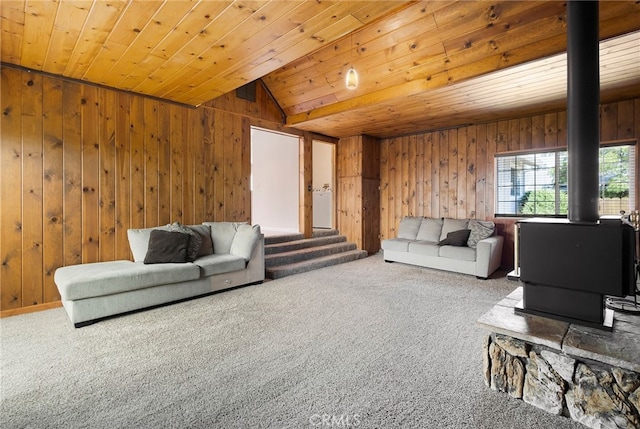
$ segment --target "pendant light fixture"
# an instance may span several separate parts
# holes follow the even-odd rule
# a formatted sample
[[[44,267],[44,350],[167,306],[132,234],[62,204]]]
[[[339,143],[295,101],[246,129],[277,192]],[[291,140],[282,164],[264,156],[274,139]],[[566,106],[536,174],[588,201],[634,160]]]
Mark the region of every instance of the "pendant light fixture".
[[[346,88],[352,90],[356,89],[358,85],[358,76],[357,72],[353,66],[352,64],[346,75],[345,84],[346,82]],[[353,51],[352,34],[351,37],[351,50],[350,48],[352,63],[353,61]]]

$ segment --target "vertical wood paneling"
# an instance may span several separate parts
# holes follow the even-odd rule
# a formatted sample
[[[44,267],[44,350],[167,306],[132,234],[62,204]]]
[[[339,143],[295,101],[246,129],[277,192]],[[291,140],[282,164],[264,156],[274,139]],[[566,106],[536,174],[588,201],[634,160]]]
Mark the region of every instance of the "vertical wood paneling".
[[[100,252],[99,261],[108,261],[116,258],[116,150],[116,124],[115,120],[117,112],[116,93],[102,88],[99,92],[99,100],[100,106],[98,119],[99,123],[100,193],[99,210],[101,235],[99,244]]]
[[[118,92],[116,100],[117,104],[116,125],[115,131],[116,135],[115,160],[116,182],[115,181],[116,199],[116,259],[127,259],[131,256],[128,247],[127,229],[131,228],[131,193],[130,184],[131,180],[130,147],[130,103],[131,95]]]
[[[307,239],[313,235],[313,193],[312,189],[313,181],[313,173],[312,169],[313,163],[313,138],[311,133],[306,133],[299,139],[299,163],[298,167],[299,171],[299,229]],[[248,148],[245,148],[245,156],[248,158],[249,154]],[[245,164],[250,162],[248,159],[245,159]]]
[[[171,140],[170,121],[171,113],[169,104],[161,102],[159,105],[159,110],[158,147],[158,171],[157,175],[158,185],[157,192],[159,196],[158,215],[158,225],[165,225],[171,222],[171,195],[172,191],[171,182]]]
[[[170,180],[171,184],[170,211],[170,218],[169,222],[183,222],[183,214],[184,172],[184,164],[183,159],[185,147],[184,143],[182,123],[182,109],[178,106],[171,104],[170,109]]]
[[[63,98],[62,83],[58,80],[47,77],[43,77],[43,98],[43,199],[44,215],[42,220],[43,224],[44,270],[44,291],[43,302],[50,302],[59,300],[60,296],[53,280],[55,271],[59,267],[63,265],[63,189],[64,185],[63,144]]]
[[[82,262],[99,260],[99,241],[100,237],[99,212],[95,207],[99,207],[99,190],[100,186],[99,161],[99,114],[98,87],[84,86],[82,90],[81,108],[82,130],[81,140],[82,144]]]
[[[82,258],[82,116],[81,106],[82,100],[82,88],[79,84],[63,82],[63,115],[64,169],[64,207],[63,238],[64,250],[64,265],[81,264]]]
[[[147,226],[159,225],[159,174],[158,156],[159,146],[159,125],[158,116],[159,102],[155,100],[144,99],[144,118],[145,122],[144,137],[144,214],[144,224]]]
[[[415,187],[414,195],[416,200],[417,209],[416,216],[425,216],[424,192],[425,184],[425,153],[424,136],[422,135],[415,136],[416,152],[415,166],[416,170]]]
[[[476,126],[470,126],[467,131],[466,152],[466,169],[465,173],[466,177],[466,213],[461,217],[466,218],[476,218],[476,208],[475,204],[476,200],[476,163],[477,165],[476,152],[477,143],[476,136]]]
[[[337,143],[337,193],[338,207],[337,226],[341,233],[360,248],[371,253],[377,252],[380,247],[380,217],[381,209],[380,201],[382,193],[380,191],[381,181],[380,167],[383,157],[378,139],[367,136],[355,136],[342,139]],[[405,172],[405,178],[410,169],[410,164],[408,159],[409,147],[409,138],[403,138],[399,146],[394,146],[395,154],[401,164],[400,169]],[[402,204],[406,211],[410,210],[408,189],[409,183],[400,181],[396,183],[404,201]],[[415,185],[410,186],[415,191]],[[388,156],[389,150],[384,156]]]
[[[432,212],[432,202],[431,198],[432,192],[432,184],[431,175],[433,158],[432,153],[432,133],[427,133],[422,136],[422,142],[424,149],[424,161],[423,168],[424,172],[423,177],[423,184],[422,198],[424,210],[423,211],[425,217],[430,217]]]
[[[130,223],[130,228],[145,228],[145,154],[144,150],[145,132],[146,126],[144,112],[144,99],[141,97],[131,97],[130,102],[130,123],[129,130],[130,152],[130,173],[129,177],[130,195],[130,206],[131,210]]]
[[[42,158],[43,154],[43,131],[42,104],[39,99],[42,92],[42,79],[40,75],[23,72],[22,88],[22,127],[23,175],[23,209],[22,232],[23,249],[22,284],[23,305],[36,305],[43,302],[43,202],[42,198],[43,186],[42,176],[43,170]]]
[[[482,219],[481,218],[485,217],[486,207],[486,198],[487,156],[488,143],[487,128],[486,124],[481,124],[476,127],[477,136],[476,157],[475,169],[476,171],[476,218]]]
[[[2,303],[2,308],[14,308],[22,306],[22,267],[23,263],[22,240],[22,160],[23,156],[22,147],[22,82],[21,73],[17,72],[9,74],[1,73],[2,108],[0,165],[2,170],[0,189],[2,193],[0,204],[2,211],[0,226],[1,271]]]
[[[456,202],[457,212],[456,217],[464,219],[467,215],[467,198],[466,194],[467,188],[466,184],[467,176],[467,128],[458,129],[457,142],[457,170],[456,174],[457,186],[457,198]]]

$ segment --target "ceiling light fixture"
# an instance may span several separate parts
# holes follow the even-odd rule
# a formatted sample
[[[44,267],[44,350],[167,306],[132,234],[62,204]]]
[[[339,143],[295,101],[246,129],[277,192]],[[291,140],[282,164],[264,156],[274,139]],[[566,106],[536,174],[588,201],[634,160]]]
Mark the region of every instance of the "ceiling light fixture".
[[[358,76],[357,72],[353,66],[352,64],[346,75],[345,84],[346,82],[346,88],[352,90],[356,89],[358,85]],[[353,63],[353,51],[352,34],[351,37],[351,50],[350,48],[352,63]]]

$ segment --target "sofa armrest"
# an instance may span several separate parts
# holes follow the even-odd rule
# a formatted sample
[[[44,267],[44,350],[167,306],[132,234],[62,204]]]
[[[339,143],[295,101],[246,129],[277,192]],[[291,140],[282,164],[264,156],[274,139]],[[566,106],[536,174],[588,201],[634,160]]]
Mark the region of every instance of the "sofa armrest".
[[[499,235],[495,235],[479,241],[476,248],[476,277],[487,278],[492,273],[500,267],[502,256],[502,252],[504,237]]]
[[[265,256],[264,249],[265,245],[264,235],[261,234],[252,252],[250,260],[248,262],[246,270],[247,280],[246,278],[247,283],[251,283],[262,282],[265,278]]]

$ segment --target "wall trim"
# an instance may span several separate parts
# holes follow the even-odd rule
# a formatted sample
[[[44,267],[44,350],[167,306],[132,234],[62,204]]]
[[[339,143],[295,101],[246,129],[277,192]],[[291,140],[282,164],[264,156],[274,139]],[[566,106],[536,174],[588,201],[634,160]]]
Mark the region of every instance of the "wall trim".
[[[25,314],[53,309],[62,307],[62,301],[54,301],[46,303],[33,305],[25,307],[0,311],[0,318],[10,317],[13,316]]]

